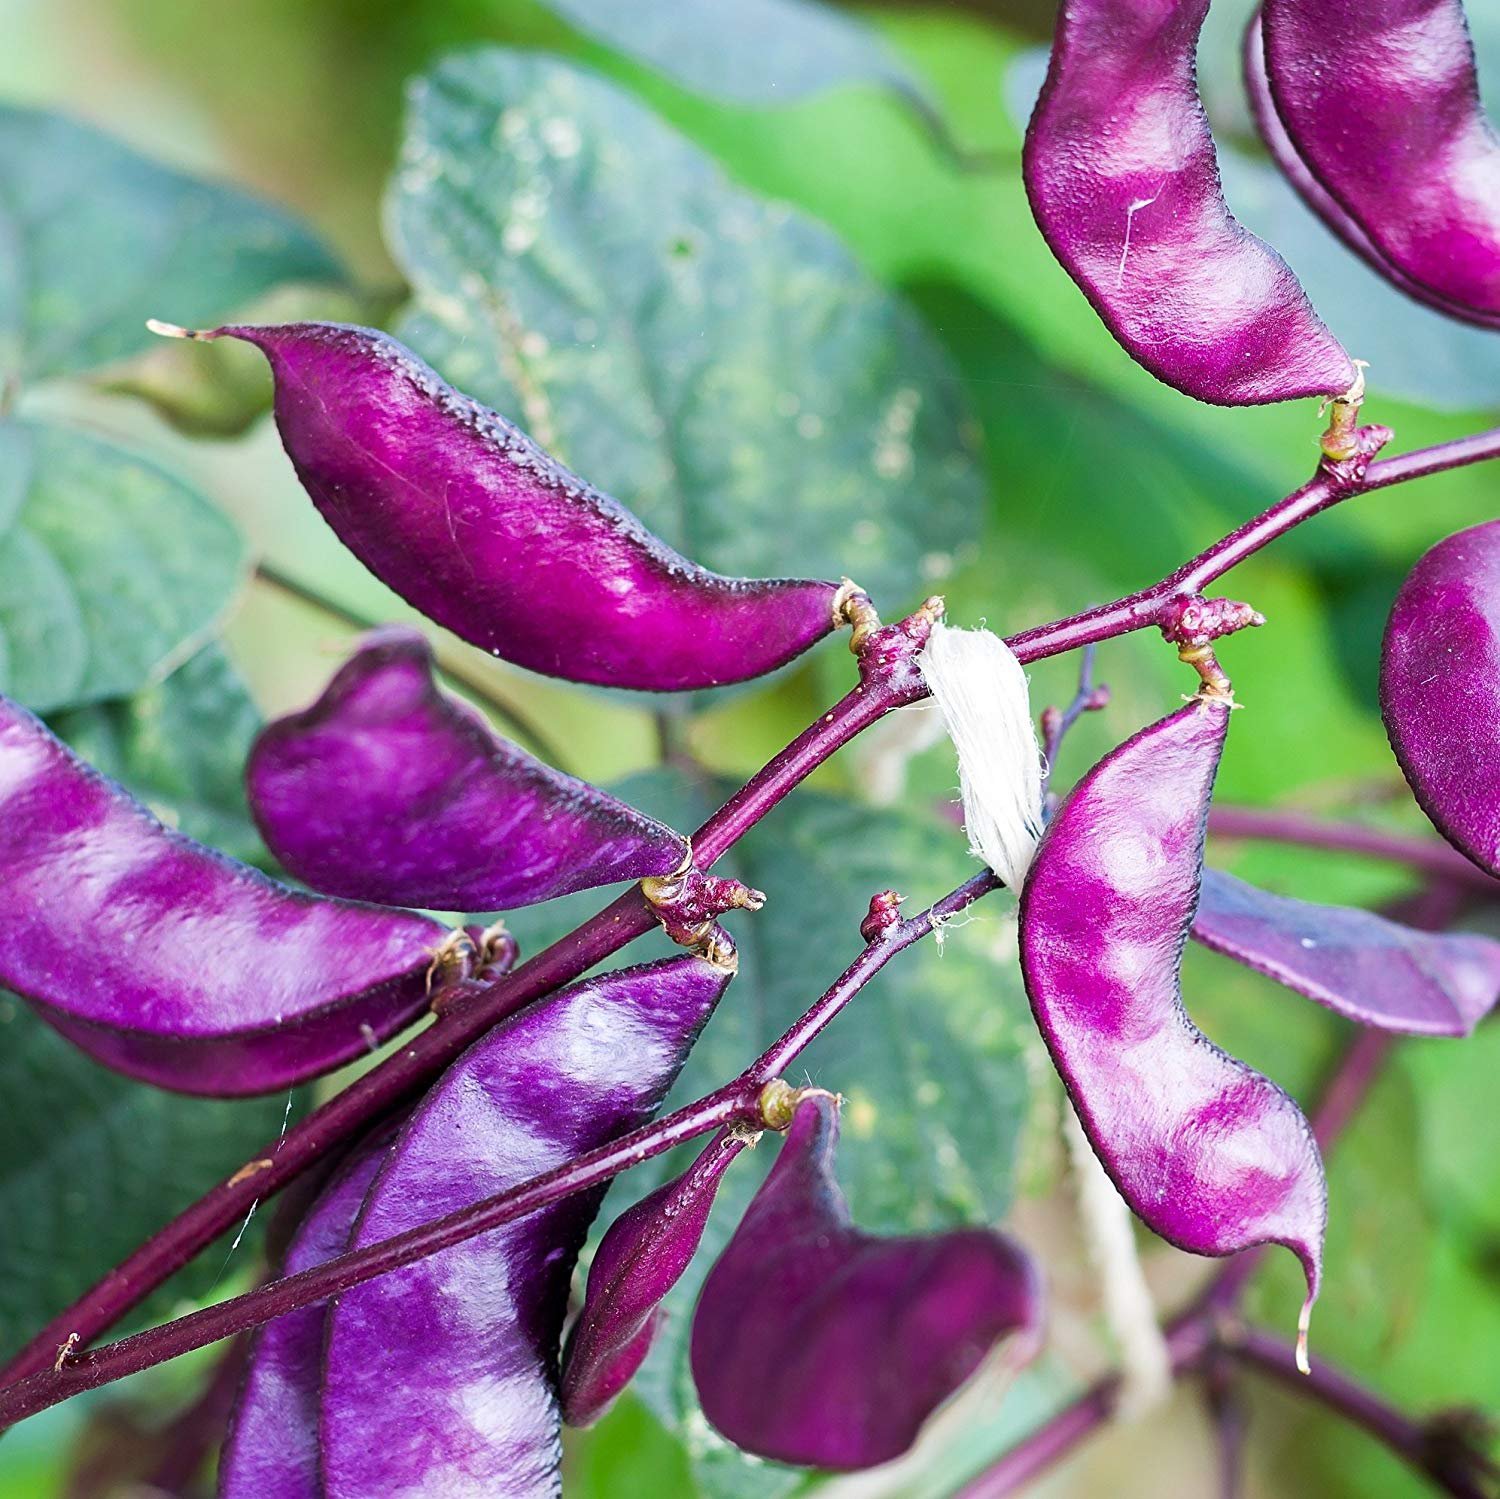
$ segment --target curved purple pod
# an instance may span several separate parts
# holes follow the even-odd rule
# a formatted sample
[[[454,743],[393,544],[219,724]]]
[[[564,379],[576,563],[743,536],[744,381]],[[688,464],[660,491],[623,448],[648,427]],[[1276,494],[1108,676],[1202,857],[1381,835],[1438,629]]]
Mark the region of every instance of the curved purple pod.
[[[839,1101],[819,1090],[799,1100],[780,1155],[703,1287],[692,1330],[690,1363],[704,1413],[715,1428],[741,1448],[772,1460],[849,1471],[884,1463],[907,1451],[930,1414],[968,1379],[1002,1337],[1036,1331],[1042,1306],[1038,1277],[1029,1256],[998,1231],[976,1228],[925,1236],[880,1238],[855,1229],[834,1174]]]
[[[323,1499],[318,1442],[318,1405],[327,1307],[321,1303],[298,1309],[263,1326],[255,1336],[220,1457],[218,1499]],[[358,1150],[337,1170],[303,1219],[282,1262],[282,1274],[289,1275],[316,1267],[344,1252],[367,1191],[384,1160],[393,1137],[387,1132]]]
[[[1309,1283],[1301,1330],[1319,1287],[1327,1199],[1321,1161],[1310,1127],[1294,1101],[1271,1081],[1216,1047],[1190,1022],[1180,995],[1180,959],[1197,902],[1208,807],[1230,713],[1225,702],[1200,698],[1119,746],[1078,783],[1043,836],[1019,905],[1022,970],[1039,1028],[1100,1162],[1135,1213],[1158,1235],[1189,1252],[1220,1257],[1267,1241],[1284,1244],[1300,1257]]]
[[[1416,798],[1438,831],[1479,867],[1500,876],[1500,521],[1490,521],[1445,538],[1419,559],[1397,594],[1384,636],[1380,688],[1382,716],[1395,754]]]
[[[556,1365],[572,1269],[603,1188],[582,1194],[347,1292],[330,1312],[321,1413],[321,1438],[327,1499],[364,1499],[377,1494],[483,1494],[497,1498],[559,1494],[560,1427]],[[523,1182],[642,1124],[655,1112],[731,975],[696,956],[683,956],[577,983],[496,1028],[452,1065],[410,1118],[367,1197],[352,1243],[367,1245]]]
[[[1500,314],[1491,315],[1450,301],[1410,277],[1388,259],[1360,225],[1325,188],[1299,154],[1280,117],[1267,79],[1262,19],[1258,10],[1247,27],[1244,39],[1244,75],[1252,116],[1271,157],[1302,199],[1343,242],[1381,276],[1409,297],[1450,317],[1487,327],[1500,327]]]
[[[302,484],[339,538],[373,573],[427,616],[489,652],[537,672],[600,685],[663,691],[706,688],[760,676],[791,660],[833,629],[837,584],[819,581],[730,579],[701,568],[671,549],[614,500],[576,478],[503,418],[454,390],[416,356],[383,333],[347,325],[303,323],[277,326],[231,326],[192,336],[240,338],[259,347],[273,367],[276,423]]]
[[[1126,351],[1155,376],[1196,399],[1229,406],[1344,393],[1357,377],[1348,355],[1316,315],[1294,274],[1276,252],[1236,221],[1222,195],[1214,144],[1197,90],[1194,53],[1209,0],[1064,0],[1048,74],[1027,132],[1023,173],[1035,218],[1050,247]]]
[[[456,950],[448,927],[412,913],[338,901],[294,891],[165,827],[129,794],[82,761],[29,712],[0,698],[0,981],[30,1001],[51,1024],[89,1054],[118,1071],[180,1091],[213,1095],[271,1092],[330,1070],[366,1052],[423,1011],[438,955]]]
[[[722,1175],[747,1142],[744,1136],[721,1131],[684,1174],[656,1189],[621,1215],[605,1234],[590,1267],[585,1302],[570,1332],[563,1359],[560,1391],[563,1419],[571,1425],[584,1426],[600,1418],[638,1370],[650,1348],[660,1316],[660,1303],[686,1270],[699,1246]]]
[[[1286,137],[1323,189],[1359,228],[1390,267],[1448,303],[1493,317],[1500,314],[1500,141],[1480,101],[1474,52],[1460,0],[1264,0],[1262,8],[1267,79]]]
[[[1408,927],[1367,910],[1314,904],[1266,892],[1222,872],[1204,868],[1199,903],[1190,935],[1198,942],[1272,978],[1357,1023],[1397,1033],[1436,1036],[1467,1036],[1500,997],[1500,942],[1474,934],[1425,932]]]
[[[246,779],[251,808],[270,851],[296,876],[323,892],[390,904],[454,910],[507,910],[609,883],[669,874],[682,865],[689,849],[686,838],[580,780],[552,769],[497,735],[477,712],[440,691],[433,678],[433,652],[420,632],[394,626],[367,637],[310,708],[269,724],[251,750]]]

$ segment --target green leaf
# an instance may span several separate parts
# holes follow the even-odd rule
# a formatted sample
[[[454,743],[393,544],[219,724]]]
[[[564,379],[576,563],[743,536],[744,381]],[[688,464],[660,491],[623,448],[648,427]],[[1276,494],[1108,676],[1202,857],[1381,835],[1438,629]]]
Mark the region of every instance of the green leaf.
[[[153,316],[191,325],[220,322],[276,285],[293,281],[338,282],[344,275],[328,249],[290,215],[239,191],[215,185],[155,164],[93,128],[42,111],[0,107],[0,378],[32,379],[85,372],[135,354],[152,342],[144,321]]]
[[[148,682],[203,637],[228,604],[244,570],[243,546],[232,526],[197,490],[145,458],[74,428],[47,421],[0,422],[0,690],[40,711],[127,695]]]
[[[233,1102],[180,1097],[114,1074],[73,1048],[15,997],[0,991],[0,1137],[6,1141],[0,1177],[0,1350],[9,1353],[159,1227],[277,1134],[289,1108],[288,1096]],[[227,1246],[209,1250],[147,1303],[139,1318],[168,1313],[177,1297],[205,1295],[226,1269]],[[254,1262],[254,1239],[242,1242],[228,1266],[231,1273]]]
[[[1013,901],[1004,893],[989,897],[955,922],[940,945],[931,938],[896,957],[798,1062],[789,1080],[815,1082],[846,1095],[838,1172],[858,1223],[872,1231],[909,1232],[998,1219],[1010,1205],[1028,1102],[1028,1062],[1040,1049],[1015,962]],[[765,911],[732,923],[740,947],[741,971],[697,1044],[668,1106],[694,1099],[737,1074],[817,997],[859,950],[858,925],[874,892],[895,885],[909,895],[907,910],[919,910],[976,871],[959,832],[932,819],[866,808],[811,793],[796,793],[738,845],[721,867],[769,894]],[[699,1256],[667,1302],[668,1320],[635,1388],[641,1399],[686,1445],[701,1493],[720,1499],[786,1494],[803,1483],[805,1475],[746,1459],[711,1431],[696,1404],[687,1358],[692,1309],[698,1289],[776,1151],[770,1137],[728,1173]],[[616,789],[631,803],[679,827],[694,827],[728,789],[656,772],[631,778]],[[681,1152],[629,1174],[611,1198],[600,1224],[685,1165],[692,1152]],[[563,912],[517,913],[511,922],[527,951],[583,913],[577,907]]]
[[[696,560],[730,574],[854,576],[891,610],[946,574],[972,547],[983,497],[972,428],[946,356],[904,303],[876,285],[821,225],[733,188],[709,159],[610,83],[547,58],[491,50],[452,59],[413,86],[405,145],[388,206],[394,252],[416,289],[416,307],[399,332],[461,388],[509,414],[580,474],[615,495],[661,536]]]
[[[719,0],[547,0],[549,7],[587,35],[659,71],[688,89],[723,99],[752,104],[785,104],[839,85],[877,83],[922,100],[926,97],[908,68],[860,20],[814,0],[737,0],[728,7]]]
[[[92,765],[123,785],[170,826],[243,862],[266,865],[270,861],[251,820],[243,786],[243,769],[261,718],[239,673],[218,643],[197,653],[163,681],[130,698],[62,712],[53,717],[50,726]]]

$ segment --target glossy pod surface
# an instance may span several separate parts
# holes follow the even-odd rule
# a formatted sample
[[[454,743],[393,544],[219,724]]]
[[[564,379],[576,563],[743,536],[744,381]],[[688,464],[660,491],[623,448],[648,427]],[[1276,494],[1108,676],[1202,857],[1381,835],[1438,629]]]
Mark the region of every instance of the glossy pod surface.
[[[335,324],[292,324],[266,327],[230,326],[199,337],[233,336],[259,346],[272,366],[277,427],[304,487],[339,538],[374,574],[428,616],[479,647],[532,670],[581,682],[647,690],[693,690],[756,677],[787,662],[832,630],[836,585],[818,581],[729,579],[692,564],[654,536],[617,502],[572,475],[508,422],[456,391],[404,347],[375,330]]]
[[[434,681],[432,651],[420,632],[393,627],[368,637],[311,707],[268,725],[252,749],[246,775],[251,807],[269,848],[291,872],[317,889],[341,896],[448,910],[506,910],[612,882],[672,873],[687,854],[687,839],[593,787],[550,768],[498,736],[476,711],[441,692]]]
[[[1478,935],[1422,932],[1362,909],[1324,906],[1271,894],[1221,872],[1205,869],[1191,936],[1201,944],[1233,958],[1358,1023],[1398,1033],[1437,1036],[1468,1035],[1500,996],[1500,943]]]
[[[1480,102],[1474,53],[1461,0],[1263,0],[1265,67],[1276,109],[1291,144],[1324,189],[1399,273],[1448,302],[1487,316],[1500,316],[1500,142]]]
[[[265,1093],[322,1073],[366,1052],[422,1011],[428,1002],[429,968],[449,928],[414,914],[298,893],[165,827],[130,795],[80,760],[30,713],[0,698],[0,981],[25,997],[65,1036],[115,1070],[182,1091],[223,1095]]]
[[[1047,78],[1028,130],[1023,171],[1034,214],[1047,243],[1125,349],[1156,377],[1200,400],[1235,406],[1344,392],[1356,379],[1349,357],[1316,315],[1294,274],[1273,250],[1236,221],[1223,198],[1211,132],[1196,89],[1195,50],[1209,0],[1064,0]]]
[[[1303,199],[1335,235],[1385,279],[1412,298],[1447,315],[1482,326],[1500,326],[1500,313],[1490,314],[1452,302],[1416,280],[1389,261],[1369,235],[1324,186],[1299,153],[1279,115],[1267,78],[1262,19],[1258,11],[1247,28],[1244,40],[1244,76],[1252,114],[1258,130],[1272,158]]]
[[[503,1499],[559,1494],[560,1420],[557,1394],[557,1354],[573,1265],[603,1189],[586,1192],[347,1292],[330,1312],[321,1424],[326,1499],[366,1499],[373,1495],[478,1494]],[[645,1122],[660,1104],[730,975],[699,958],[687,956],[615,972],[569,987],[496,1028],[452,1065],[410,1118],[366,1199],[352,1247],[371,1244],[526,1181]]]
[[[683,1175],[653,1191],[621,1215],[605,1234],[590,1267],[585,1302],[570,1333],[562,1367],[561,1392],[563,1418],[572,1425],[586,1425],[600,1417],[634,1375],[651,1347],[663,1300],[688,1267],[700,1243],[722,1174],[747,1143],[741,1136],[721,1132]]]
[[[1230,711],[1222,702],[1196,700],[1118,747],[1079,782],[1045,832],[1019,907],[1022,969],[1037,1022],[1096,1154],[1130,1207],[1157,1234],[1189,1252],[1223,1256],[1263,1242],[1280,1242],[1296,1252],[1307,1273],[1310,1305],[1319,1286],[1326,1199],[1320,1156],[1306,1120],[1293,1100],[1268,1079],[1218,1049],[1190,1022],[1180,992],[1180,958],[1197,902],[1207,813]]]
[[[1002,1337],[1037,1328],[1041,1293],[1029,1257],[996,1230],[974,1228],[921,1237],[877,1238],[854,1227],[834,1174],[839,1109],[833,1096],[818,1091],[799,1101],[781,1153],[703,1288],[691,1335],[692,1372],[706,1417],[724,1436],[746,1450],[772,1460],[850,1471],[889,1461],[908,1449],[928,1416],[961,1385]]]
[[[1446,538],[1421,557],[1400,588],[1384,636],[1381,676],[1381,706],[1385,725],[1397,758],[1415,796],[1437,829],[1464,854],[1491,874],[1500,874],[1500,521],[1490,521]]]
[[[318,1408],[327,1307],[320,1303],[298,1309],[263,1326],[255,1336],[219,1463],[218,1499],[322,1499],[318,1442]],[[341,1166],[314,1202],[292,1240],[281,1268],[285,1276],[311,1269],[344,1252],[366,1192],[382,1163],[392,1137],[386,1132]]]

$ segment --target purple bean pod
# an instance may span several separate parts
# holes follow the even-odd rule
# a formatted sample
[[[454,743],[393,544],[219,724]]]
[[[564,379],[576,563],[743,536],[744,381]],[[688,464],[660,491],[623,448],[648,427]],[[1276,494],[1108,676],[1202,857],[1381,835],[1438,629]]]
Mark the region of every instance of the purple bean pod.
[[[275,413],[283,444],[305,489],[336,534],[370,571],[430,618],[486,651],[538,672],[599,685],[665,691],[707,688],[757,677],[786,663],[834,629],[842,595],[831,581],[728,579],[690,562],[653,535],[619,503],[575,477],[506,420],[453,389],[416,356],[383,333],[348,325],[305,323],[276,326],[228,326],[188,337],[242,339],[262,349],[275,380]]]
[[[1234,219],[1222,194],[1214,143],[1196,86],[1195,52],[1209,0],[1064,0],[1048,74],[1027,132],[1023,173],[1035,218],[1050,247],[1123,347],[1157,378],[1200,400],[1228,406],[1341,394],[1354,384],[1356,372],[1346,352],[1318,318],[1293,272],[1273,250]]]
[[[550,1208],[365,1284],[340,1297],[329,1316],[320,1431],[327,1499],[368,1499],[371,1495],[480,1493],[497,1498],[559,1494],[560,1428],[556,1361],[572,1269],[603,1188],[565,1199]],[[463,1054],[430,1091],[403,1129],[367,1199],[350,1247],[371,1244],[526,1181],[645,1122],[660,1104],[731,974],[691,955],[578,982],[501,1025]]]
[[[1490,521],[1445,538],[1420,558],[1400,588],[1388,620],[1383,645],[1380,691],[1382,714],[1393,749],[1415,797],[1438,831],[1480,868],[1500,876],[1500,521]]]
[[[1021,1249],[996,1230],[972,1227],[929,1236],[875,1237],[855,1228],[834,1174],[839,1100],[815,1089],[799,1099],[780,1155],[703,1287],[692,1330],[690,1362],[703,1409],[711,1424],[742,1449],[773,1460],[848,1472],[897,1458],[911,1446],[926,1418],[966,1380],[1001,1340],[1014,1334],[1027,1353],[1033,1348],[1042,1306],[1036,1267]]]
[[[563,1419],[571,1425],[586,1425],[598,1419],[631,1380],[648,1353],[661,1316],[661,1302],[685,1272],[699,1246],[722,1175],[748,1141],[744,1135],[721,1130],[685,1173],[653,1191],[621,1215],[605,1234],[590,1266],[585,1302],[569,1334],[562,1365],[561,1396]]]
[[[149,1082],[190,1093],[231,1096],[275,1091],[330,1070],[370,1050],[426,1009],[433,985],[468,971],[469,940],[425,916],[296,892],[166,827],[128,793],[87,765],[26,710],[0,698],[0,981],[24,997],[61,1033],[104,1064]]]
[[[1284,1244],[1302,1260],[1309,1289],[1299,1326],[1304,1357],[1307,1320],[1319,1288],[1327,1197],[1320,1157],[1309,1124],[1293,1100],[1274,1083],[1210,1043],[1185,1014],[1180,987],[1181,955],[1198,899],[1207,813],[1230,712],[1225,701],[1202,696],[1118,747],[1080,781],[1046,829],[1020,901],[1020,943],[1023,974],[1039,1028],[1100,1162],[1135,1213],[1158,1235],[1188,1252],[1221,1257],[1268,1241]]]
[[[1360,1024],[1402,1034],[1461,1037],[1469,1034],[1500,997],[1500,942],[1468,933],[1432,933],[1411,928],[1366,910],[1314,904],[1266,892],[1222,872],[1204,868],[1200,899],[1190,935],[1202,945],[1232,958]]]
[[[317,1433],[322,1357],[328,1308],[322,1303],[295,1310],[265,1325],[256,1334],[219,1460],[218,1499],[323,1499]],[[295,1274],[326,1262],[345,1251],[366,1193],[385,1159],[393,1136],[387,1131],[356,1150],[327,1183],[300,1225],[283,1259],[282,1274]]]
[[[1263,0],[1265,76],[1288,143],[1323,190],[1403,280],[1426,289],[1447,306],[1468,310],[1484,322],[1500,317],[1500,141],[1480,101],[1474,53],[1461,0]]]
[[[1257,129],[1274,161],[1302,199],[1340,240],[1381,276],[1411,298],[1451,317],[1488,327],[1500,327],[1500,317],[1453,303],[1410,277],[1387,258],[1362,227],[1325,188],[1299,154],[1280,117],[1267,79],[1262,18],[1258,10],[1246,28],[1243,57],[1245,82],[1251,110]]]
[[[590,785],[552,769],[497,735],[479,713],[441,692],[434,681],[432,648],[418,631],[393,626],[368,636],[311,707],[268,725],[251,751],[246,786],[257,823],[271,851],[298,878],[325,893],[391,904],[451,910],[508,910],[609,883],[669,874],[684,864],[687,839]]]

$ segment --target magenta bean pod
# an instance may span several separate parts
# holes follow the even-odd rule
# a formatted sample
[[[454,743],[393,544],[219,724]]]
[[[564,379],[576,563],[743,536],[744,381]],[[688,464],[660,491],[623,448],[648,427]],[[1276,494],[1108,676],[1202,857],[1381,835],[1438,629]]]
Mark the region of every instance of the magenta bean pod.
[[[323,1499],[317,1432],[318,1408],[327,1307],[320,1303],[298,1309],[263,1326],[255,1336],[220,1458],[218,1499]],[[383,1162],[393,1136],[387,1131],[354,1152],[322,1190],[298,1228],[284,1258],[282,1273],[290,1275],[315,1267],[345,1251],[368,1188]]]
[[[457,936],[439,922],[411,913],[298,893],[167,828],[130,795],[83,762],[28,711],[0,698],[0,981],[24,997],[59,1031],[106,1066],[190,1094],[235,1095],[272,1092],[325,1072],[367,1052],[423,1011],[434,983],[466,966]]]
[[[378,1494],[483,1494],[499,1499],[558,1494],[560,1450],[557,1356],[573,1266],[603,1188],[582,1194],[365,1284],[340,1297],[329,1317],[320,1430],[327,1499],[365,1499]],[[731,975],[701,958],[683,956],[577,983],[496,1028],[452,1064],[408,1120],[367,1198],[350,1247],[368,1245],[522,1183],[645,1122],[658,1107]]]
[[[1202,945],[1234,959],[1362,1025],[1408,1035],[1467,1036],[1500,998],[1500,942],[1475,934],[1421,932],[1362,909],[1325,906],[1271,894],[1221,872],[1205,868],[1191,936]]]
[[[1196,88],[1195,51],[1209,0],[1064,0],[1045,84],[1030,123],[1024,153],[1025,182],[1037,222],[1049,245],[1122,346],[1157,378],[1200,400],[1234,406],[1345,392],[1354,384],[1355,370],[1345,350],[1319,320],[1294,274],[1274,251],[1235,220],[1222,194],[1213,138]]]
[[[728,579],[693,564],[650,533],[620,504],[568,472],[506,420],[453,389],[417,357],[383,333],[346,325],[305,323],[263,327],[229,326],[193,337],[236,337],[260,347],[273,368],[276,424],[302,484],[334,532],[371,572],[429,617],[483,649],[534,671],[598,685],[665,691],[704,688],[753,678],[785,664],[834,629],[838,589],[831,581]]]
[[[894,1459],[909,1448],[927,1417],[967,1379],[996,1344],[1011,1335],[1029,1352],[1040,1320],[1041,1294],[1035,1266],[1023,1251],[995,1229],[967,1228],[929,1236],[877,1237],[856,1229],[834,1173],[839,1101],[818,1089],[799,1099],[781,1153],[703,1287],[691,1334],[691,1365],[704,1413],[715,1428],[743,1449],[776,1461],[855,1471]]]
[[[1395,754],[1416,798],[1438,831],[1471,860],[1491,874],[1500,874],[1500,521],[1489,521],[1444,539],[1421,557],[1398,591],[1384,636],[1380,687],[1382,714]]]
[[[562,1364],[561,1398],[564,1421],[584,1426],[599,1418],[629,1382],[648,1354],[659,1319],[661,1302],[687,1269],[700,1243],[722,1175],[747,1142],[743,1135],[726,1131],[716,1135],[688,1170],[633,1205],[608,1229],[591,1263],[585,1302],[570,1332]]]
[[[1326,1193],[1320,1155],[1307,1121],[1294,1101],[1271,1081],[1210,1043],[1186,1015],[1179,982],[1182,951],[1197,904],[1208,808],[1230,711],[1223,701],[1199,698],[1119,746],[1080,781],[1046,829],[1020,902],[1022,970],[1039,1028],[1100,1162],[1135,1213],[1159,1236],[1192,1253],[1221,1257],[1268,1241],[1287,1245],[1303,1263],[1308,1285],[1301,1332],[1320,1284]]]
[[[246,771],[251,808],[269,848],[294,875],[325,893],[393,904],[452,910],[507,910],[613,882],[669,874],[684,864],[688,840],[594,787],[546,766],[496,734],[476,711],[440,691],[433,679],[433,652],[420,632],[393,626],[367,638],[311,707],[270,724],[255,743]]]
[[[1400,276],[1452,305],[1489,318],[1500,317],[1500,141],[1480,101],[1474,53],[1461,0],[1263,0],[1265,70],[1277,114],[1290,144],[1320,186]]]

